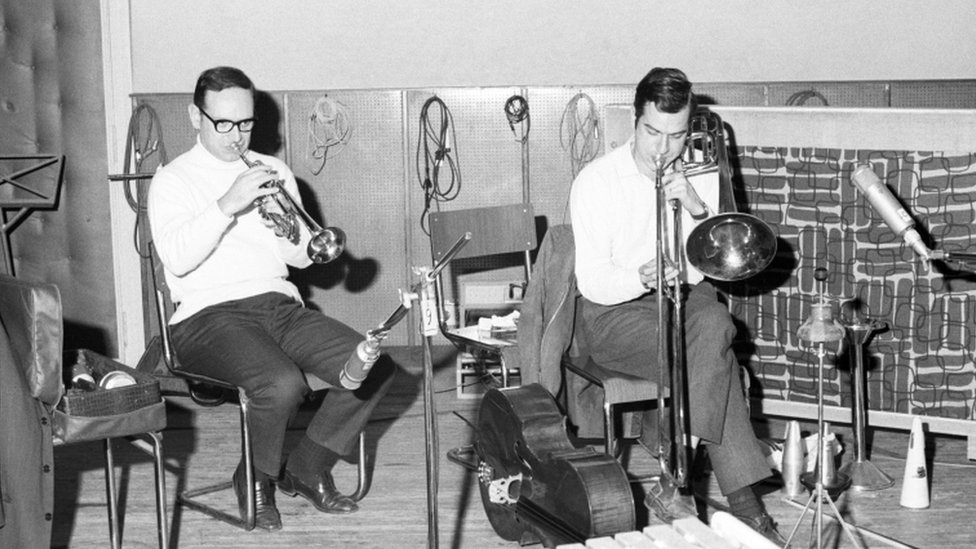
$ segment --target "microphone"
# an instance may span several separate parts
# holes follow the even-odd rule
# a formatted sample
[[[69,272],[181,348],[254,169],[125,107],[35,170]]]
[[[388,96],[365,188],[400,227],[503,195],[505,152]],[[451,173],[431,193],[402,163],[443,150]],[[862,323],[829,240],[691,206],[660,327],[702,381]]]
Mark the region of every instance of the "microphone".
[[[379,348],[380,346],[380,338],[372,337],[368,334],[366,339],[359,343],[344,366],[340,376],[340,382],[343,387],[350,390],[354,390],[358,389],[366,378],[370,370],[380,356]]]
[[[926,246],[917,230],[914,229],[915,224],[909,213],[900,204],[867,164],[858,164],[851,175],[852,181],[858,189],[867,199],[876,212],[880,214],[891,231],[903,238],[904,242],[912,247],[916,253],[926,261],[932,259],[932,251]]]

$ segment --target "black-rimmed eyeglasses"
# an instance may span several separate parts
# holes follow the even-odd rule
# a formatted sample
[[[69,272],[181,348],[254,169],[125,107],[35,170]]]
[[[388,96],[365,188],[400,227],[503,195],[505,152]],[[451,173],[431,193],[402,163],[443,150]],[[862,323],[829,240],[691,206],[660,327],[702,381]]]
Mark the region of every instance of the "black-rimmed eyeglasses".
[[[237,121],[233,121],[224,119],[220,119],[216,120],[213,118],[201,108],[197,108],[214,126],[217,133],[228,133],[236,126],[240,132],[246,133],[252,130],[256,122],[256,118],[249,118]]]

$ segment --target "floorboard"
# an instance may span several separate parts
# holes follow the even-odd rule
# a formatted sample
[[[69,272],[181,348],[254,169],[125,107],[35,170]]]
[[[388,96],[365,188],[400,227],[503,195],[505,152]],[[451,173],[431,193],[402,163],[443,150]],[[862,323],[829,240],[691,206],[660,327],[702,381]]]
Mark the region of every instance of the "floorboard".
[[[372,487],[356,514],[345,516],[321,514],[301,498],[277,497],[285,528],[278,532],[246,532],[174,505],[176,491],[229,478],[239,457],[238,414],[235,405],[204,409],[186,398],[168,398],[168,427],[164,433],[170,549],[261,548],[418,548],[427,547],[431,530],[428,519],[421,348],[390,348],[388,352],[402,368],[390,394],[379,407],[367,431],[374,468]],[[876,492],[847,492],[837,501],[844,518],[862,529],[859,542],[865,547],[969,548],[976,545],[976,476],[973,463],[967,461],[965,439],[927,435],[926,446],[931,484],[929,509],[911,511],[899,505],[908,439],[908,432],[872,431],[871,461],[895,479],[894,487]],[[435,407],[438,430],[437,547],[470,549],[517,548],[520,544],[500,538],[487,520],[474,474],[445,457],[448,450],[470,443],[479,400],[456,397],[453,350],[439,347],[434,350]],[[93,548],[108,547],[108,530],[101,444],[91,443],[56,448],[56,507],[52,547]],[[124,548],[157,547],[151,459],[124,441],[114,442],[124,521]],[[764,501],[786,535],[800,518],[801,509],[784,501],[775,484],[765,486]],[[657,473],[657,463],[640,450],[631,451],[627,469],[634,474]],[[350,492],[355,486],[355,465],[342,462],[335,473],[340,487]],[[777,438],[785,432],[784,421],[755,422],[758,434]],[[304,406],[288,435],[289,445],[297,441],[312,410]],[[826,532],[827,547],[856,547],[832,527]],[[798,528],[795,547],[806,546],[810,538],[810,512]],[[231,513],[236,511],[232,491],[208,496]],[[841,459],[851,459],[850,430],[842,427],[835,431],[846,445]],[[710,477],[700,480],[700,490],[724,503]],[[638,514],[641,525],[648,522],[638,487]],[[815,424],[800,423],[805,432],[815,430]]]

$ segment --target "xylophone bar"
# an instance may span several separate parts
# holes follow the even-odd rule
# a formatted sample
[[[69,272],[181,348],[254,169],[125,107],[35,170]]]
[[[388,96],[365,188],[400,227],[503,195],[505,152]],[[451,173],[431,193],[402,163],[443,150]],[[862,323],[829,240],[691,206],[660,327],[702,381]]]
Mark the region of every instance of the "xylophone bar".
[[[696,518],[687,518],[676,520],[670,525],[655,525],[644,528],[642,532],[635,531],[618,533],[613,536],[598,537],[586,540],[585,544],[577,543],[560,545],[555,549],[779,549],[776,545],[738,520],[729,513],[718,511],[711,518],[712,527],[706,525]]]

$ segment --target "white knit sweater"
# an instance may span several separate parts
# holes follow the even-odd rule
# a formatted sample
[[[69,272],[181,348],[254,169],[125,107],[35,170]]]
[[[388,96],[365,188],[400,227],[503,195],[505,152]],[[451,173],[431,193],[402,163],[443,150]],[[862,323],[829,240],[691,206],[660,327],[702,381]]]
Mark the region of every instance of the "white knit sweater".
[[[302,269],[312,263],[305,251],[310,235],[303,228],[301,241],[296,246],[277,236],[263,222],[256,207],[235,217],[227,217],[219,209],[217,201],[247,167],[242,161],[226,162],[213,156],[198,142],[192,149],[161,168],[154,177],[149,191],[148,212],[154,243],[163,264],[172,300],[179,305],[169,324],[176,324],[207,306],[269,292],[280,292],[300,301],[299,291],[287,278],[289,265]],[[300,203],[296,182],[290,169],[276,158],[249,152],[249,158],[256,159],[272,167],[285,182],[285,188]]]

